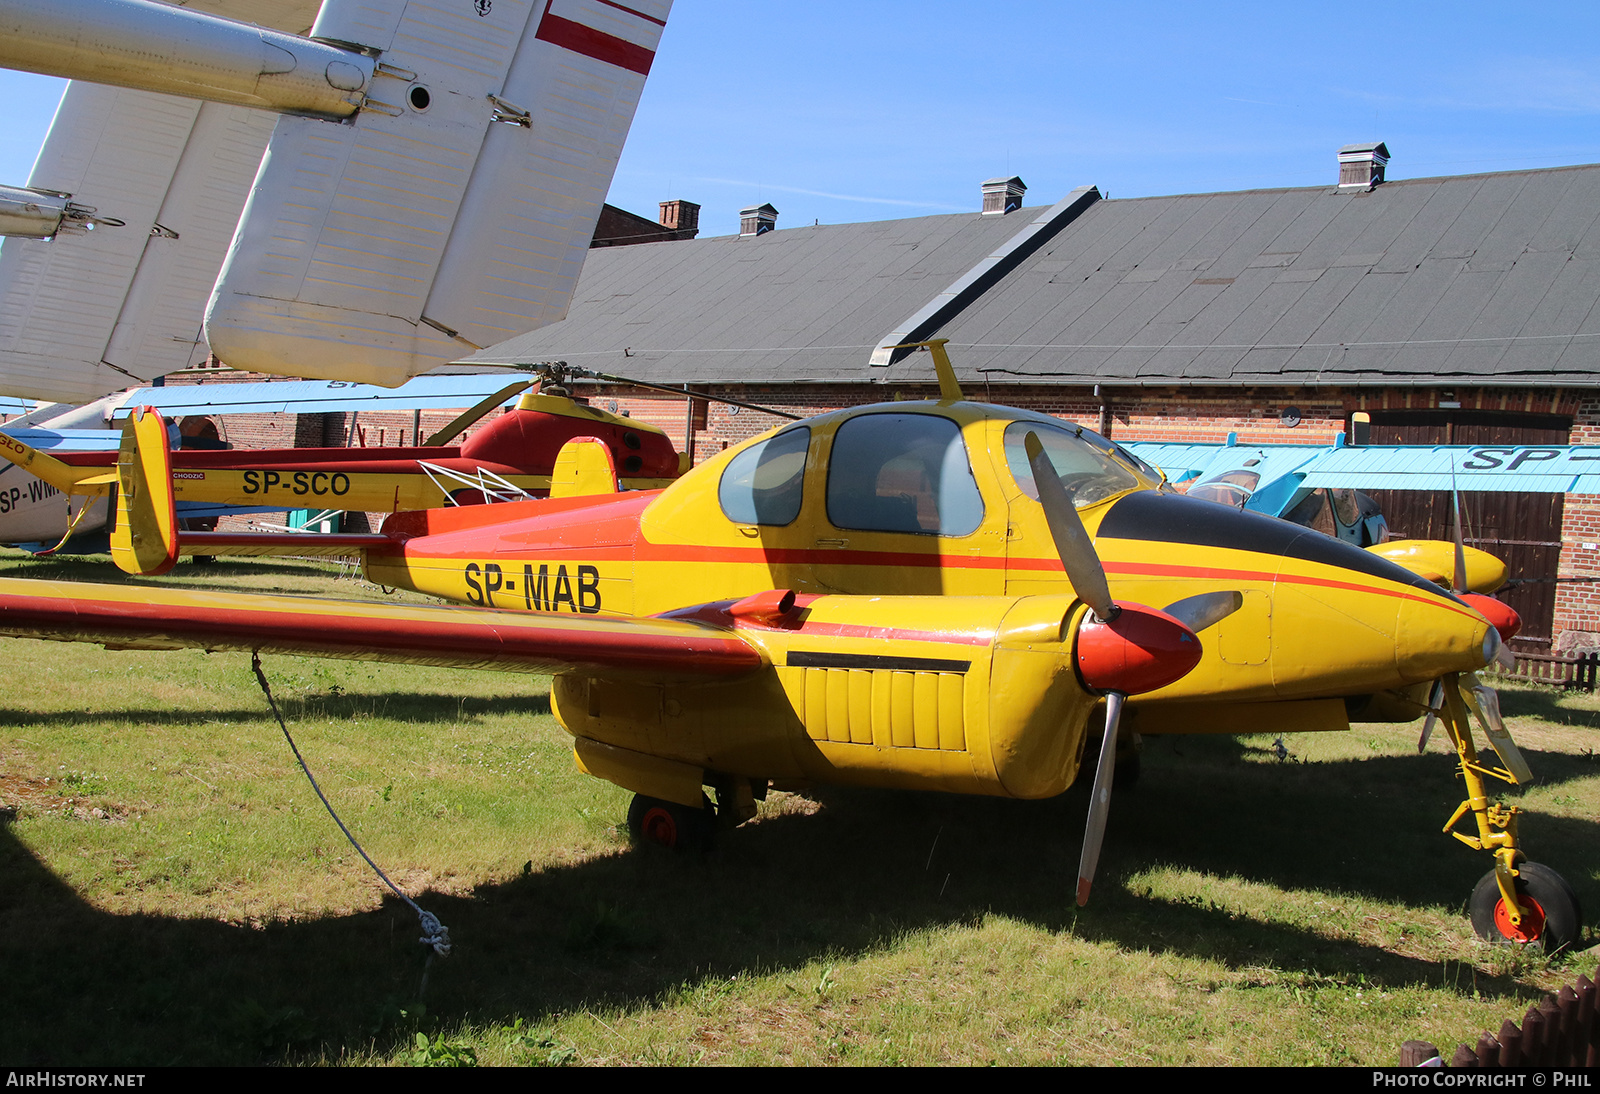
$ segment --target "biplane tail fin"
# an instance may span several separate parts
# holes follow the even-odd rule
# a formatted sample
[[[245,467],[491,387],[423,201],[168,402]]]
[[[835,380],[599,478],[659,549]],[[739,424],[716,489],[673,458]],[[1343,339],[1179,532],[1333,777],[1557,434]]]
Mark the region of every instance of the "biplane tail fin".
[[[139,407],[123,421],[123,439],[114,480],[118,488],[117,515],[111,535],[112,560],[126,573],[151,577],[168,572],[182,555],[341,557],[357,555],[365,548],[394,542],[383,534],[342,533],[210,532],[181,530],[176,515],[169,436],[162,418],[152,407]]]
[[[117,465],[118,504],[115,523],[110,537],[113,562],[127,574],[156,575],[170,571],[178,559],[178,530],[172,482],[171,454],[164,421],[151,407],[139,407],[124,420],[122,442]]]

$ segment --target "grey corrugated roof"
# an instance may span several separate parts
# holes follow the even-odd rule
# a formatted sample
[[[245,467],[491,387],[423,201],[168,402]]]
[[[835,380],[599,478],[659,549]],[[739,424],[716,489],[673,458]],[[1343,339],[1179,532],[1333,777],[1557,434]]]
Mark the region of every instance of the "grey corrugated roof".
[[[1600,165],[1389,182],[1370,192],[1337,193],[1332,186],[1098,201],[941,327],[960,372],[1001,382],[1300,384],[1415,383],[1594,384],[1600,349]],[[1026,211],[999,218],[972,214],[783,230],[752,239],[725,237],[591,252],[568,319],[480,354],[474,362],[555,358],[660,383],[931,379],[925,354],[880,369],[866,366],[872,346],[1034,218]]]
[[[866,380],[867,359],[877,340],[1032,220],[1024,209],[1006,216],[954,215],[879,222],[782,229],[756,237],[731,236],[590,251],[567,319],[474,355],[469,363],[564,359],[573,364],[656,382],[764,382],[804,380]]]

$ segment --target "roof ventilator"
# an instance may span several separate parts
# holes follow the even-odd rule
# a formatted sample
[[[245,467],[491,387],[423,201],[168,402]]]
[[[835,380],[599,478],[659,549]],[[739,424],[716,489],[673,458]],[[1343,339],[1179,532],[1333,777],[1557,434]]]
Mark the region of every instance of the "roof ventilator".
[[[1389,159],[1389,152],[1384,142],[1370,142],[1346,145],[1338,150],[1338,158],[1340,169],[1338,192],[1369,192],[1385,181],[1385,169]]]
[[[1012,176],[1005,178],[995,178],[984,181],[982,187],[982,215],[1003,215],[1022,207],[1022,200],[1027,188],[1021,177]]]
[[[775,230],[776,222],[779,211],[770,204],[762,204],[758,206],[750,206],[740,210],[740,222],[740,237],[755,237]]]

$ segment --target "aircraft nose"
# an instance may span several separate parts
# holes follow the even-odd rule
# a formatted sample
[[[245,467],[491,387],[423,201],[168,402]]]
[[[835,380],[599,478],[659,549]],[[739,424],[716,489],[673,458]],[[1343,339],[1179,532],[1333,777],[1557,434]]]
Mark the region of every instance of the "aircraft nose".
[[[1237,575],[1242,582],[1270,571],[1269,589],[1246,590],[1244,609],[1218,629],[1214,646],[1225,670],[1250,679],[1264,665],[1273,696],[1284,699],[1333,694],[1359,694],[1433,679],[1450,672],[1471,671],[1486,665],[1496,650],[1486,649],[1489,625],[1477,611],[1437,585],[1381,556],[1292,523],[1185,496],[1135,492],[1116,502],[1099,523],[1098,538],[1161,542],[1166,550],[1178,549],[1186,565],[1208,568],[1216,589]]]
[[[1419,597],[1405,602],[1400,610],[1396,638],[1397,667],[1403,676],[1413,682],[1431,679],[1453,672],[1476,671],[1492,660],[1500,645],[1499,636],[1488,621],[1467,605],[1442,597],[1426,600]]]

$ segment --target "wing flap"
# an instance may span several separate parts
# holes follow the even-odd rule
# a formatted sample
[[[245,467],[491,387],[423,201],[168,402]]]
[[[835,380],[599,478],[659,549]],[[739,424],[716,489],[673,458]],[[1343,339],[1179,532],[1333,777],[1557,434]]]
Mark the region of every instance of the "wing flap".
[[[690,679],[735,675],[760,668],[765,662],[756,649],[729,631],[705,624],[659,619],[571,617],[480,609],[386,604],[351,601],[0,578],[0,636],[99,643],[112,648],[190,648],[287,653],[453,667],[541,673],[576,671],[607,675],[636,675],[656,679]]]

